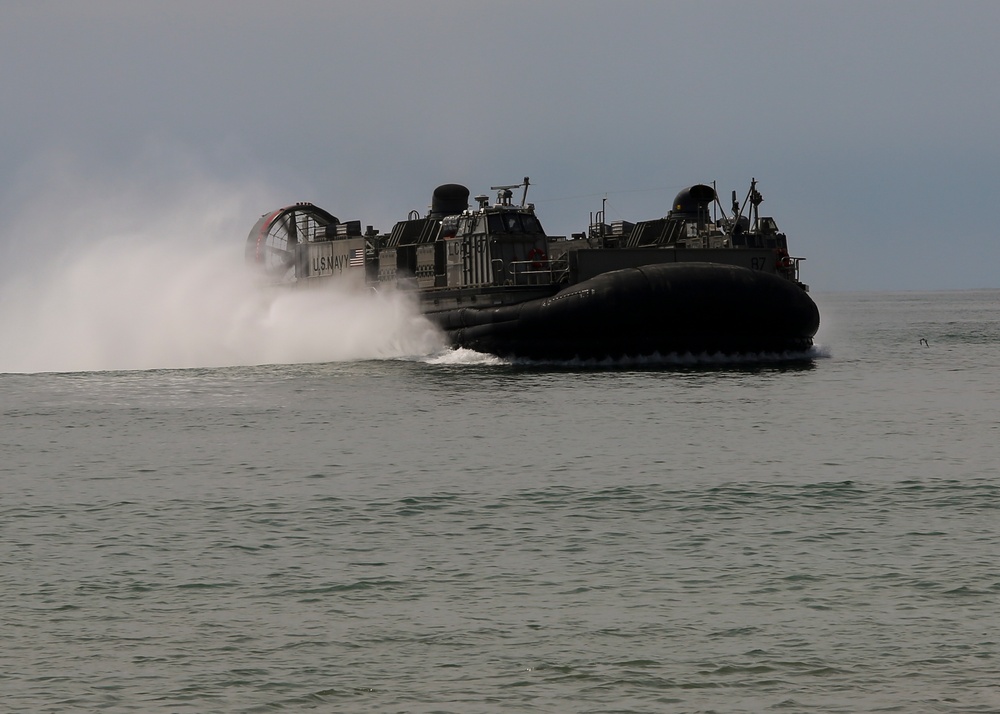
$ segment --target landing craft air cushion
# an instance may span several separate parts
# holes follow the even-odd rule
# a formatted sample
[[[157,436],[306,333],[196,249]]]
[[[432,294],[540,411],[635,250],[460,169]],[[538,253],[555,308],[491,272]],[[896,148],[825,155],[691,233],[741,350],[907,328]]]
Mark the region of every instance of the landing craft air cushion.
[[[496,201],[479,194],[471,208],[468,188],[455,183],[437,187],[426,216],[413,211],[384,235],[357,220],[344,222],[311,203],[299,203],[263,215],[250,232],[246,248],[247,261],[273,282],[302,286],[340,280],[363,286],[408,290],[417,296],[423,313],[446,334],[452,345],[503,356],[543,360],[602,359],[690,353],[804,356],[819,327],[819,311],[799,277],[801,258],[789,255],[786,238],[772,218],[758,215],[762,198],[753,180],[742,205],[733,191],[732,216],[727,216],[713,187],[699,183],[679,192],[665,217],[645,221],[605,223],[603,210],[590,220],[589,231],[569,237],[547,235],[527,199],[528,177],[520,185],[494,186]],[[513,189],[523,188],[519,205],[513,202]]]

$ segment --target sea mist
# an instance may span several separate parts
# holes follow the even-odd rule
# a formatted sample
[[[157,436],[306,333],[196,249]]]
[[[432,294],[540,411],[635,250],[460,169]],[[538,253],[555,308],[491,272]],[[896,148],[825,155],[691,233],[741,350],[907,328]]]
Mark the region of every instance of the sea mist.
[[[406,294],[330,287],[315,289],[264,286],[243,261],[245,237],[259,214],[278,206],[259,189],[241,189],[205,179],[175,181],[165,188],[148,181],[89,181],[61,172],[19,210],[0,235],[0,254],[5,264],[0,273],[0,372],[125,370],[335,361],[425,355],[445,349],[441,337]]]

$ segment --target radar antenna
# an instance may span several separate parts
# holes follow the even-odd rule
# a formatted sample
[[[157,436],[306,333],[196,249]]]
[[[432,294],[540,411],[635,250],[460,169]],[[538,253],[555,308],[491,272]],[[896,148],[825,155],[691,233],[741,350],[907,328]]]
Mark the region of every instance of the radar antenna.
[[[730,230],[731,234],[738,229],[739,222],[748,204],[750,205],[747,219],[750,224],[750,231],[757,232],[759,225],[759,206],[764,200],[757,188],[756,178],[752,178],[750,187],[746,196],[741,206],[739,201],[735,189],[732,193],[732,208],[734,215],[732,221]]]
[[[503,205],[509,205],[512,197],[512,189],[523,187],[522,199],[520,206],[523,207],[526,205],[526,199],[528,188],[530,184],[529,177],[525,176],[522,183],[510,185],[491,186],[491,190],[498,190],[498,204]]]

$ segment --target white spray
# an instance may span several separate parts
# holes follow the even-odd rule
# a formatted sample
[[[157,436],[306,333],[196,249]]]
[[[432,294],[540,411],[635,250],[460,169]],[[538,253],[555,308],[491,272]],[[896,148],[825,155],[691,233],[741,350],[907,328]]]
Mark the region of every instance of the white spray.
[[[74,181],[71,193],[63,182],[21,210],[0,235],[0,255],[7,265],[0,273],[0,372],[76,371],[196,367],[351,360],[422,355],[441,351],[445,347],[438,332],[421,316],[414,303],[403,294],[350,291],[332,286],[328,289],[263,288],[244,266],[243,244],[257,215],[274,206],[261,204],[261,190],[236,189],[201,179],[165,190]]]

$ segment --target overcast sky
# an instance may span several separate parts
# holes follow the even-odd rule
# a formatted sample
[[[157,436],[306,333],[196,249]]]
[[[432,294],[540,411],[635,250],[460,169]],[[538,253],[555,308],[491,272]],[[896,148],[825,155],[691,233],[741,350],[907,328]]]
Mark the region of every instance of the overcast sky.
[[[549,234],[581,232],[606,195],[609,219],[641,220],[665,215],[676,192],[688,184],[716,181],[723,197],[758,178],[765,214],[775,216],[814,291],[1000,288],[1000,77],[1000,2],[705,2],[549,0],[329,1],[0,0],[0,75],[3,89],[0,182],[2,274],[43,261],[74,235],[90,241],[119,222],[152,230],[169,214],[177,242],[232,241],[238,256],[250,227],[263,212],[295,200],[313,201],[341,217],[386,229],[412,209],[425,210],[434,185],[458,181],[477,193],[531,176],[530,195]]]

